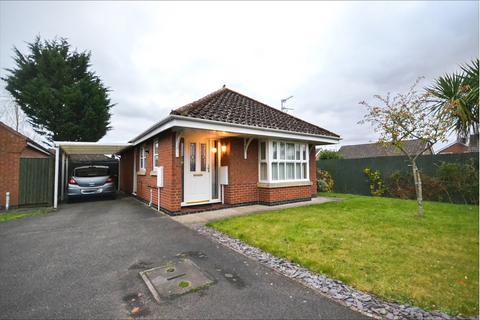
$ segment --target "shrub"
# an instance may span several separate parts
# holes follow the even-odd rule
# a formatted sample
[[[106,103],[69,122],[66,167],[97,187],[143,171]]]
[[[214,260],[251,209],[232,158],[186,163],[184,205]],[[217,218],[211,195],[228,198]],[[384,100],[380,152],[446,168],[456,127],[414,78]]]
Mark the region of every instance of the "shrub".
[[[381,174],[379,170],[374,171],[369,168],[364,168],[363,172],[367,177],[369,179],[370,185],[370,193],[374,196],[383,196],[385,192],[385,189],[383,181]]]
[[[326,150],[321,150],[318,155],[318,160],[338,159],[343,159],[343,157],[340,153],[336,151]]]
[[[436,174],[437,178],[444,188],[444,191],[451,202],[460,200],[467,204],[469,203],[478,204],[478,194],[479,190],[478,169],[474,162],[471,160],[464,164],[442,162],[438,167]]]
[[[320,192],[333,192],[334,185],[334,181],[331,175],[328,171],[322,170],[318,170],[317,173],[317,190]]]

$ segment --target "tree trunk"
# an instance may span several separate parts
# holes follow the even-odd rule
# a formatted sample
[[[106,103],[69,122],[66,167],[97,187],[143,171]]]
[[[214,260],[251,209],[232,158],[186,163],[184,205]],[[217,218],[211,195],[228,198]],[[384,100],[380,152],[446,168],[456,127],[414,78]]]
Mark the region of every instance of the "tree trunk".
[[[412,168],[415,187],[417,202],[418,209],[417,214],[418,217],[423,217],[424,215],[423,201],[421,177],[415,161],[412,161]]]

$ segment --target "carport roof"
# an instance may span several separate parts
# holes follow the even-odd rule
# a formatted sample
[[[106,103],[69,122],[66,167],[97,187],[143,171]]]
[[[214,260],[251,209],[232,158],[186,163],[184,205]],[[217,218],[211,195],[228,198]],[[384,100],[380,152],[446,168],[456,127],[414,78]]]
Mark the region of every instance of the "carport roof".
[[[114,143],[92,142],[82,142],[60,141],[55,141],[54,144],[67,154],[115,154],[120,152],[128,148],[134,144],[128,143]]]

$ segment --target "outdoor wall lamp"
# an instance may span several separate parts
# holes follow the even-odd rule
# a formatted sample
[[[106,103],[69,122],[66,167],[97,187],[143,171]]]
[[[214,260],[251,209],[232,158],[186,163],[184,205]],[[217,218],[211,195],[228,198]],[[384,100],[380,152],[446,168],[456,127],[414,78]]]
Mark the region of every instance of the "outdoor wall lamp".
[[[222,153],[226,153],[227,147],[226,145],[222,145],[221,148]]]
[[[211,148],[212,153],[216,153],[217,152],[217,148],[216,147],[212,147],[212,150]]]

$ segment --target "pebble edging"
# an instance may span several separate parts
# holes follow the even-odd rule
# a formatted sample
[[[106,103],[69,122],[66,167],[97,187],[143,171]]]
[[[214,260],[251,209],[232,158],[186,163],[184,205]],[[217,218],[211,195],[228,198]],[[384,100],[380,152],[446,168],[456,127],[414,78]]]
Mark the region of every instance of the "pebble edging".
[[[257,261],[281,274],[297,281],[308,287],[337,302],[367,316],[377,319],[408,319],[423,320],[428,319],[441,320],[464,319],[479,319],[477,318],[467,318],[453,317],[441,312],[430,312],[417,307],[383,301],[375,296],[361,292],[350,287],[337,280],[334,280],[322,275],[314,273],[298,265],[283,259],[274,256],[259,249],[246,244],[239,240],[228,236],[211,228],[202,226],[196,228],[197,232],[208,237],[216,242]]]

